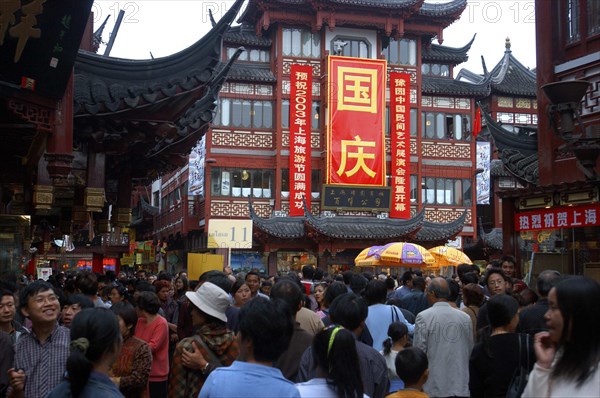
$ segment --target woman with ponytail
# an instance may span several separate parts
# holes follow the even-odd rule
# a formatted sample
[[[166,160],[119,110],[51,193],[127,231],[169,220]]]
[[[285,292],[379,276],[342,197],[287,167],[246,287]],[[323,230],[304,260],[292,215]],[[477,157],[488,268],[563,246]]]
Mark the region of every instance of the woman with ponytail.
[[[68,397],[79,398],[124,398],[109,377],[111,366],[119,354],[122,344],[122,339],[117,318],[109,309],[101,308],[91,308],[79,312],[71,324],[71,340],[70,347],[71,353],[67,361],[67,380],[60,384],[46,398],[64,398]]]
[[[355,339],[352,333],[340,326],[333,325],[318,333],[314,338],[312,345],[313,358],[317,367],[316,377],[306,382],[296,384],[302,398],[311,398],[315,397],[326,398],[360,398],[367,397],[364,393]]]
[[[388,338],[383,343],[384,348],[381,352],[386,361],[388,369],[388,375],[390,382],[390,386],[389,393],[404,389],[404,383],[398,376],[396,372],[395,362],[398,352],[404,349],[408,342],[408,328],[404,323],[398,322],[394,322],[388,326]]]

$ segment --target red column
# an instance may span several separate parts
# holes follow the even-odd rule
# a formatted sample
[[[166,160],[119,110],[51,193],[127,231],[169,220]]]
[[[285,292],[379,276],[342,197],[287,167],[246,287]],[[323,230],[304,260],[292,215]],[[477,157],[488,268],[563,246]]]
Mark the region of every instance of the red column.
[[[99,253],[93,253],[92,264],[92,271],[96,273],[100,273],[100,274],[104,273],[103,266],[103,258],[104,258],[103,254]]]
[[[73,141],[73,74],[72,72],[64,94],[55,111],[55,126],[54,131],[47,139],[47,151],[44,158],[48,161],[47,167],[48,173],[54,185],[66,185],[67,178],[72,168],[71,164],[74,157],[72,153]]]

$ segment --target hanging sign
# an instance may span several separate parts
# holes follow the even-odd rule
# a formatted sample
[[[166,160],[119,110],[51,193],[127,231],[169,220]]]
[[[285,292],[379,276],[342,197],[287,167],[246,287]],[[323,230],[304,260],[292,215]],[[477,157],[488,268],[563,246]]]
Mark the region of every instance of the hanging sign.
[[[386,186],[385,162],[386,160],[384,127],[385,107],[385,88],[387,65],[386,60],[352,58],[348,57],[330,56],[328,60],[328,105],[329,119],[327,135],[327,184]]]
[[[304,216],[304,200],[309,210],[311,203],[311,129],[312,73],[312,66],[306,65],[292,64],[290,75],[291,82],[290,111],[290,148],[289,163],[290,205],[289,216]]]
[[[600,220],[598,217],[600,214],[600,204],[589,204],[591,205],[574,206],[551,208],[544,208],[532,211],[522,212],[515,214],[515,231],[529,231],[553,229],[564,228],[570,228],[600,226]]]
[[[391,168],[392,204],[390,212],[390,218],[395,218],[408,219],[411,217],[410,210],[410,76],[408,73],[390,72],[390,104],[391,148]]]

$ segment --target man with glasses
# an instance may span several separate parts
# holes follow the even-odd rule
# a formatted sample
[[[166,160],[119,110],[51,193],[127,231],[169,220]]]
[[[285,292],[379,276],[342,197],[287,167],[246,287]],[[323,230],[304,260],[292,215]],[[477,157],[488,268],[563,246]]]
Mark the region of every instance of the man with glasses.
[[[19,303],[19,308],[24,316],[29,318],[32,323],[31,332],[21,335],[16,347],[14,366],[9,371],[10,388],[7,397],[43,398],[57,385],[63,380],[69,351],[70,337],[68,329],[58,325],[58,318],[60,314],[60,305],[58,297],[52,285],[44,281],[39,280],[27,285],[21,292]]]
[[[509,286],[509,279],[500,268],[489,268],[486,272],[483,278],[484,284],[488,291],[491,297],[498,295],[506,294]],[[484,302],[479,311],[477,318],[477,322],[476,329],[479,330],[489,325],[487,303],[488,302]]]

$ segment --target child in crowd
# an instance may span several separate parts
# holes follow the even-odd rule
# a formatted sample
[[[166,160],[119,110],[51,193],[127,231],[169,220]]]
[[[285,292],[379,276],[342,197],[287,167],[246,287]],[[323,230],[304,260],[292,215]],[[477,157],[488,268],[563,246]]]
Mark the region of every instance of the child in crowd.
[[[429,372],[427,355],[420,349],[416,347],[410,347],[398,352],[395,362],[397,375],[404,383],[404,389],[396,392],[387,396],[387,398],[428,398],[428,395],[422,391],[423,386],[427,380]]]

